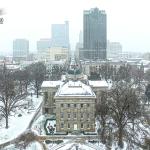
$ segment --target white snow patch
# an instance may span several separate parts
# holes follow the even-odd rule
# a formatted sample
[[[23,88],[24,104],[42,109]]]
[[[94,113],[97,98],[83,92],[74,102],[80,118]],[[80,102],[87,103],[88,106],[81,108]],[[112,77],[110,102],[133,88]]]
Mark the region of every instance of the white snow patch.
[[[67,84],[62,85],[58,91],[55,96],[86,96],[95,97],[95,95],[90,86],[84,84],[80,81],[72,82],[74,81],[70,81],[66,83]]]
[[[0,131],[0,143],[2,143],[6,142],[15,138],[26,130],[30,122],[36,111],[36,110],[40,105],[42,101],[42,97],[39,97],[38,100],[34,94],[32,97],[32,106],[30,106],[30,108],[33,107],[32,109],[28,110],[28,109],[17,110],[16,114],[13,115],[15,116],[10,116],[9,119],[9,127],[7,130],[5,127],[5,120],[3,119],[0,123],[1,124]],[[18,117],[18,113],[19,114],[23,115],[20,117]],[[31,99],[29,95],[26,99]],[[29,114],[28,112],[29,111]]]
[[[51,87],[55,87],[59,86],[64,82],[60,81],[43,81],[41,88],[42,86],[42,88]]]

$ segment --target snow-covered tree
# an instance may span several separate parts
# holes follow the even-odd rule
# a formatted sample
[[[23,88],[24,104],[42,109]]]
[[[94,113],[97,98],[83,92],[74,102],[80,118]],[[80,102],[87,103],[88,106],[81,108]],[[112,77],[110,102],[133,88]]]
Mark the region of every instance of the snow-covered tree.
[[[107,98],[107,92],[102,92],[101,95],[102,96],[98,98],[100,99],[99,101],[96,105],[96,114],[101,126],[100,135],[102,143],[104,143],[105,145],[106,141],[106,134],[107,122],[109,118],[109,108]]]
[[[31,64],[28,68],[30,71],[30,76],[33,83],[33,85],[35,89],[37,97],[38,98],[40,87],[41,89],[41,85],[43,81],[45,78],[46,73],[46,69],[45,65],[41,62],[36,62],[38,63]]]
[[[140,105],[139,100],[136,94],[135,93],[135,89],[132,88],[132,85],[124,81],[119,81],[121,82],[115,82],[115,83],[112,88],[110,92],[109,93],[109,108],[111,113],[110,114],[117,129],[118,141],[118,146],[122,148],[123,148],[123,138],[125,135],[126,130],[125,132],[126,127],[129,122],[134,123],[134,121],[133,120],[140,115]]]
[[[30,75],[30,71],[29,73],[28,68],[26,68],[22,70],[18,70],[13,73],[13,77],[14,79],[18,84],[21,95],[22,94],[26,92],[27,92],[27,88],[31,81]]]
[[[5,127],[8,128],[9,126],[8,122],[9,116],[12,114],[10,113],[16,111],[17,106],[18,107],[20,107],[23,105],[20,103],[21,99],[25,96],[21,94],[20,93],[18,89],[16,89],[16,87],[15,82],[14,82],[12,73],[7,69],[5,64],[4,62],[4,66],[1,68],[0,73],[0,112],[1,116],[5,118],[5,125],[6,123]]]
[[[54,65],[53,64],[51,71],[50,80],[55,80],[53,81],[58,80],[60,80],[63,73],[64,73],[65,69],[65,67],[64,66]]]

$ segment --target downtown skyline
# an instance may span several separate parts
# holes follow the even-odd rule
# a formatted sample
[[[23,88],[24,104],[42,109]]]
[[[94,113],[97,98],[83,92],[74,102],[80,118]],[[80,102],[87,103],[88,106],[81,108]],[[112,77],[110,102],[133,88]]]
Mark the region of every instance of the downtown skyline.
[[[40,0],[38,1],[32,0],[20,1],[16,0],[12,1],[4,0],[0,0],[0,8],[4,8],[5,14],[0,17],[4,17],[4,23],[0,25],[0,52],[12,51],[12,43],[14,39],[19,38],[27,38],[30,42],[30,52],[36,51],[36,42],[41,38],[51,38],[51,24],[61,24],[68,19],[69,23],[69,27],[71,48],[73,50],[75,49],[75,45],[79,39],[79,33],[81,29],[83,32],[83,11],[96,7],[102,10],[105,10],[107,15],[107,39],[114,42],[120,42],[123,46],[123,51],[144,52],[149,52],[150,50],[149,37],[150,39],[150,29],[149,31],[150,22],[148,19],[150,13],[148,12],[150,11],[148,7],[149,1],[147,0],[132,1],[126,0],[97,0],[89,1],[85,0],[79,1],[71,1],[67,0],[61,1],[51,1],[45,0],[44,2]]]

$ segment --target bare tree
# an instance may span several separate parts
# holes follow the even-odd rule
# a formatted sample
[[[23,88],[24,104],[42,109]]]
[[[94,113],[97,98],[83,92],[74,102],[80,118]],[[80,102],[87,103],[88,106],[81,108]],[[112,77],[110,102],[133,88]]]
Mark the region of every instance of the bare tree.
[[[20,88],[19,89],[21,93],[26,92],[27,92],[28,85],[31,83],[31,78],[30,73],[31,75],[30,69],[27,67],[23,68],[25,69],[15,71],[13,74],[14,78],[14,80],[19,82],[19,86]]]
[[[131,69],[132,69],[130,65],[128,64],[125,64],[121,65],[118,69],[115,77],[115,81],[119,81],[124,80],[127,82],[130,82],[131,80]]]
[[[145,74],[144,77],[146,81],[150,82],[150,69],[148,69]]]
[[[63,73],[64,73],[65,67],[64,66],[54,65],[53,64],[51,71],[50,80],[60,80]]]
[[[135,93],[135,89],[132,88],[132,85],[124,81],[119,81],[121,82],[117,82],[113,85],[112,89],[109,94],[109,99],[110,113],[113,120],[117,128],[118,142],[118,146],[121,148],[123,148],[123,136],[125,136],[125,127],[127,126],[128,122],[131,122],[139,113],[139,102],[137,97]]]
[[[107,121],[109,117],[109,107],[107,101],[108,103],[107,98],[107,94],[106,92],[102,92],[101,94],[100,101],[96,106],[96,113],[99,119],[99,121],[101,125],[101,133],[100,131],[102,143],[105,144],[106,142],[106,131]]]
[[[31,79],[33,83],[36,93],[38,99],[38,97],[40,88],[41,88],[41,85],[43,81],[45,78],[46,73],[46,69],[45,65],[41,62],[36,62],[38,63],[31,64],[29,67]]]
[[[116,66],[110,65],[110,63],[108,62],[104,63],[106,64],[101,64],[101,65],[94,67],[96,66],[91,66],[90,69],[90,75],[89,79],[92,80],[98,79],[96,80],[98,80],[102,78],[106,80],[107,81],[109,79],[113,79],[115,74],[116,74]]]
[[[28,67],[24,67],[26,68],[23,70],[23,76],[24,74],[23,80],[26,91],[27,92],[28,87],[31,83],[31,82],[30,69],[29,71]]]
[[[144,80],[144,67],[142,63],[140,67],[132,67],[132,79],[133,79],[136,86],[136,88],[140,95],[141,93],[141,92],[145,91],[143,90],[144,88],[142,87],[145,87],[143,80]]]
[[[8,118],[11,114],[12,111],[13,113],[16,109],[16,107],[20,107],[22,105],[18,102],[20,102],[21,98],[23,98],[24,95],[20,94],[16,88],[15,83],[13,79],[12,74],[6,67],[5,62],[4,65],[0,72],[0,77],[1,75],[0,80],[0,110],[1,116],[5,118],[5,123],[6,123],[5,127],[8,128]]]

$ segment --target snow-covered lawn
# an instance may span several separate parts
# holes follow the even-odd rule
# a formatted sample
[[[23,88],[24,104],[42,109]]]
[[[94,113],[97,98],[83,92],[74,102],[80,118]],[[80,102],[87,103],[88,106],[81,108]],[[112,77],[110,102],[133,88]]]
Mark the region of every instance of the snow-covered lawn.
[[[28,146],[27,146],[26,150],[43,150],[41,145],[37,142],[35,142],[33,143]],[[3,150],[20,150],[20,149],[15,147],[15,145],[11,144],[13,145],[10,145],[4,148]]]
[[[83,142],[81,138],[81,141],[75,141],[75,139],[71,139],[69,140],[65,139],[64,141],[63,139],[63,142],[57,145],[56,143],[47,144],[47,146],[48,150],[58,150],[56,149],[63,150],[76,150],[78,147],[78,149],[89,150],[106,150],[106,149],[105,145],[104,145],[100,143],[91,144],[90,142],[86,141]]]
[[[28,97],[24,100],[26,101],[30,100],[32,104],[29,108],[29,110],[27,105],[26,108],[22,108],[22,109],[16,111],[16,113],[9,117],[9,127],[7,130],[5,127],[5,119],[1,120],[0,125],[0,144],[15,138],[16,137],[20,134],[24,132],[27,128],[35,113],[37,108],[39,107],[42,101],[42,96],[39,96],[38,100],[35,95],[32,96],[32,102],[31,100],[31,96],[26,96]],[[23,116],[18,116],[20,114]]]

